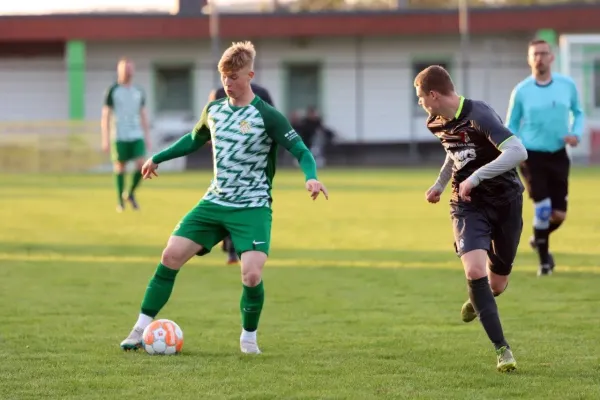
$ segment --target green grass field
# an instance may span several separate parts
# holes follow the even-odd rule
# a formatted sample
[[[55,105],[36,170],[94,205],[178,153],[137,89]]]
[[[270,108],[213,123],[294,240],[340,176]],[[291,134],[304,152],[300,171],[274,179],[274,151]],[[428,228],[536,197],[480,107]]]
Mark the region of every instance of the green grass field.
[[[423,194],[438,172],[432,170],[324,170],[320,176],[330,189],[330,201],[310,202],[299,171],[280,171],[276,179],[272,252],[265,273],[266,302],[259,332],[259,343],[264,353],[256,358],[239,353],[239,299],[241,288],[238,268],[224,265],[225,256],[218,247],[207,257],[193,259],[178,277],[172,299],[160,316],[178,321],[186,336],[183,354],[172,357],[153,357],[141,352],[124,354],[118,346],[136,320],[141,299],[171,229],[204,192],[209,178],[208,173],[164,174],[158,179],[144,182],[139,194],[142,212],[114,213],[115,197],[111,176],[0,175],[0,294],[2,322],[0,333],[0,399],[146,399],[150,398],[213,399],[600,399],[600,391],[600,214],[599,169],[581,169],[573,171],[569,221],[550,239],[558,266],[554,277],[536,278],[536,258],[527,245],[532,215],[527,202],[522,243],[509,288],[498,300],[505,331],[520,366],[514,374],[502,375],[495,371],[495,353],[478,321],[462,324],[459,313],[467,291],[461,265],[453,252],[447,195],[439,205],[426,204]]]

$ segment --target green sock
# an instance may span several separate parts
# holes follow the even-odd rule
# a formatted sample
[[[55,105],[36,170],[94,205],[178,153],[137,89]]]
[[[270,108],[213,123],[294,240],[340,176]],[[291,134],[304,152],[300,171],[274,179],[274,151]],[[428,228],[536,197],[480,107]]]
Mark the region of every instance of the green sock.
[[[129,191],[129,195],[133,194],[135,190],[139,185],[142,179],[142,175],[141,171],[138,170],[133,173],[132,179],[132,183]]]
[[[164,306],[167,302],[172,292],[176,276],[179,271],[168,268],[161,263],[160,262],[154,275],[151,279],[146,290],[141,306],[141,313],[154,318]]]
[[[115,173],[114,178],[115,176],[115,183],[117,191],[118,198],[118,202],[119,204],[123,204],[122,193],[123,195],[124,185],[124,174],[122,173]]]
[[[256,331],[258,326],[259,321],[264,302],[264,289],[262,281],[255,287],[248,287],[244,285],[240,303],[240,307],[242,316],[242,325],[244,330],[250,332]]]

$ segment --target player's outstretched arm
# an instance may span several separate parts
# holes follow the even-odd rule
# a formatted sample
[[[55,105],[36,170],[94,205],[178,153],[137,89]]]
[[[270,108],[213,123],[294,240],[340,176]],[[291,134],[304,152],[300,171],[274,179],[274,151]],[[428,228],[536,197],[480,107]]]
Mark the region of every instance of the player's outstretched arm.
[[[207,140],[199,140],[192,132],[185,135],[170,146],[148,159],[143,166],[141,171],[144,179],[150,179],[154,176],[158,176],[156,170],[159,164],[167,161],[188,155],[199,149]]]
[[[265,120],[267,134],[277,143],[282,146],[295,157],[298,162],[301,169],[305,176],[305,187],[311,194],[312,199],[315,200],[322,191],[326,199],[328,199],[328,192],[326,188],[318,179],[316,162],[312,154],[305,144],[286,118],[278,111],[271,107],[263,111]]]
[[[194,132],[190,132],[182,137],[170,146],[153,156],[152,161],[157,164],[188,155],[199,149],[207,140],[198,140],[198,136],[194,136]]]
[[[452,157],[447,153],[444,163],[434,184],[434,185],[429,188],[426,193],[426,200],[431,203],[436,203],[440,201],[441,195],[445,189],[452,176],[452,172],[454,163]]]
[[[293,155],[299,163],[301,169],[305,176],[306,183],[305,184],[306,189],[310,192],[313,200],[317,198],[322,191],[326,199],[328,199],[328,192],[325,186],[317,179],[317,169],[316,162],[312,154],[301,139],[297,142],[288,150]]]
[[[185,135],[177,141],[167,148],[151,157],[144,165],[142,169],[142,174],[145,179],[151,179],[151,175],[158,176],[155,171],[160,163],[188,155],[194,152],[203,146],[210,138],[210,131],[207,120],[207,108],[206,106],[199,121],[191,132]]]

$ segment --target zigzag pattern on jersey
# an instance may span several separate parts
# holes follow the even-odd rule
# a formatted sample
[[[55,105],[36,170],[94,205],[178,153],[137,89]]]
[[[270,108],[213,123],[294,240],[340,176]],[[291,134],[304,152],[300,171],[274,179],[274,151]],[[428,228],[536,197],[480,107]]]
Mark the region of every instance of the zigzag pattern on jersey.
[[[220,205],[234,207],[262,207],[269,206],[269,192],[271,188],[266,175],[267,159],[268,154],[273,144],[273,140],[266,133],[263,118],[257,109],[253,107],[247,107],[237,111],[233,111],[226,102],[213,104],[208,111],[209,124],[213,146],[214,177],[204,199]],[[241,129],[242,120],[247,123],[245,133]]]

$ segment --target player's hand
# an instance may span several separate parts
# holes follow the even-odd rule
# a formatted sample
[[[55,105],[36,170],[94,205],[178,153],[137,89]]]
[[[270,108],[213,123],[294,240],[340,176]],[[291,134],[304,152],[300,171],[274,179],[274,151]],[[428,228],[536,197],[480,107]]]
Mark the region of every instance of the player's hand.
[[[305,186],[307,190],[311,193],[311,197],[314,201],[319,195],[322,191],[326,199],[328,199],[328,192],[325,186],[317,180],[313,179],[311,179],[307,181]]]
[[[150,157],[144,164],[142,167],[141,171],[144,179],[152,179],[152,175],[157,176],[156,169],[158,168],[158,164],[154,163]]]
[[[434,204],[439,202],[441,198],[442,191],[436,186],[435,185],[433,186],[427,190],[426,195],[426,200],[430,203]]]
[[[459,186],[459,197],[463,199],[465,201],[470,202],[471,200],[470,194],[472,189],[474,188],[474,184],[468,179],[465,179]]]
[[[574,135],[567,135],[569,136],[565,136],[564,139],[565,143],[573,147],[575,147],[578,145],[579,141],[579,139]]]
[[[108,153],[110,148],[109,143],[107,142],[102,142],[102,150],[104,153]]]

